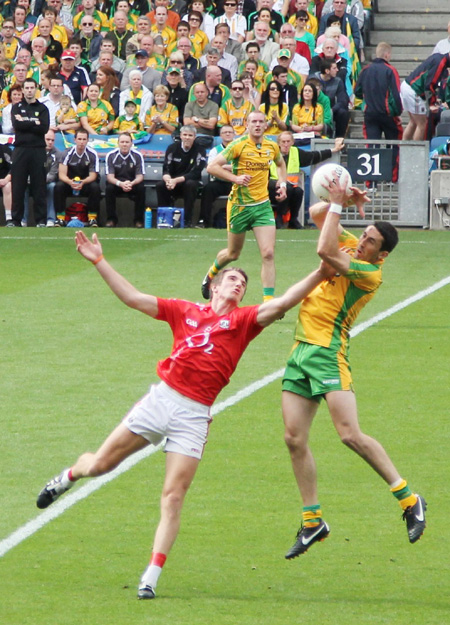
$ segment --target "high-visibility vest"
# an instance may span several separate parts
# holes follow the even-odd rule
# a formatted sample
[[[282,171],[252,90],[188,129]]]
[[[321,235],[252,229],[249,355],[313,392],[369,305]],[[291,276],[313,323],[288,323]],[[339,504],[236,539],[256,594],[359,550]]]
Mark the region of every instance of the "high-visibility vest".
[[[287,167],[288,180],[294,183],[293,180],[290,180],[289,174],[298,174],[300,170],[300,162],[298,148],[292,145],[289,152]],[[272,162],[270,166],[270,179],[278,179],[277,168],[275,162]],[[298,184],[298,178],[297,181]]]

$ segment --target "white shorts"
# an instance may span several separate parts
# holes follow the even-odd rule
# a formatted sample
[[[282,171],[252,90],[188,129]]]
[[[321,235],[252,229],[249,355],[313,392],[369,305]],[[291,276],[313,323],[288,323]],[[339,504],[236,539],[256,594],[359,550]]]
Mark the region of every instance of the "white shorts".
[[[401,84],[400,93],[403,106],[406,111],[413,114],[422,115],[427,115],[427,109],[425,101],[417,95],[410,85],[404,81]]]
[[[209,426],[211,420],[209,407],[186,397],[177,392],[162,381],[158,384],[150,386],[149,393],[139,400],[124,418],[122,423],[132,432],[141,436],[156,446],[167,436],[164,451],[176,452],[183,455],[201,459],[206,442]]]

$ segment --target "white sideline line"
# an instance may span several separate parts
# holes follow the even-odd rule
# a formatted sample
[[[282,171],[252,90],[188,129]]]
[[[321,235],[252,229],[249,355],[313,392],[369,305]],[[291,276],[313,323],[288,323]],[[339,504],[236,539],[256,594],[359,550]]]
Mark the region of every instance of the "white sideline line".
[[[110,473],[88,482],[73,492],[68,494],[34,519],[26,523],[0,542],[0,558],[43,527],[48,523],[62,514],[71,507],[128,470],[145,458],[151,455],[161,448],[162,444],[156,447],[150,446],[128,458],[118,467]],[[450,284],[450,275],[427,288],[380,313],[365,322],[357,325],[351,332],[352,338],[370,327],[444,287]],[[283,376],[284,367],[252,383],[232,396],[214,406],[211,411],[211,415],[216,415],[256,392],[272,382]]]

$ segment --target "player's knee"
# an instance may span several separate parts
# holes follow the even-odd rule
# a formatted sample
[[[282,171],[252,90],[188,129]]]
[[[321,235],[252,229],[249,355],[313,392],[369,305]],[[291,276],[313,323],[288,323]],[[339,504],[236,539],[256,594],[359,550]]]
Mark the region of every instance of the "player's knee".
[[[293,432],[287,429],[285,430],[284,439],[286,444],[290,452],[301,453],[306,451],[307,447],[307,438],[298,432]]]
[[[228,255],[228,262],[233,262],[239,259],[240,255],[240,250],[230,249],[227,251]]]
[[[183,504],[184,498],[186,493],[186,489],[182,488],[177,488],[163,494],[162,499],[162,505],[165,509],[167,513],[172,514],[177,514],[181,508]]]
[[[347,447],[355,451],[359,451],[361,444],[361,437],[359,433],[351,430],[346,430],[342,432],[341,431],[340,436],[341,442]]]
[[[261,252],[261,256],[264,262],[273,262],[274,260],[274,250],[272,246],[262,248]]]

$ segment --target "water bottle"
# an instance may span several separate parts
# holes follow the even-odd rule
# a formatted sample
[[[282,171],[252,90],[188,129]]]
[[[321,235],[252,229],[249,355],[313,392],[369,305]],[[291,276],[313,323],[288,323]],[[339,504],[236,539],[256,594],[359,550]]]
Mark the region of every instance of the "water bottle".
[[[80,194],[80,190],[76,189],[73,189],[73,196],[79,196]],[[76,176],[78,177],[74,177],[73,180],[74,182],[79,183],[81,181],[80,177]]]
[[[153,217],[152,209],[149,207],[147,207],[145,211],[145,220],[144,224],[146,229],[152,228],[152,215]]]

